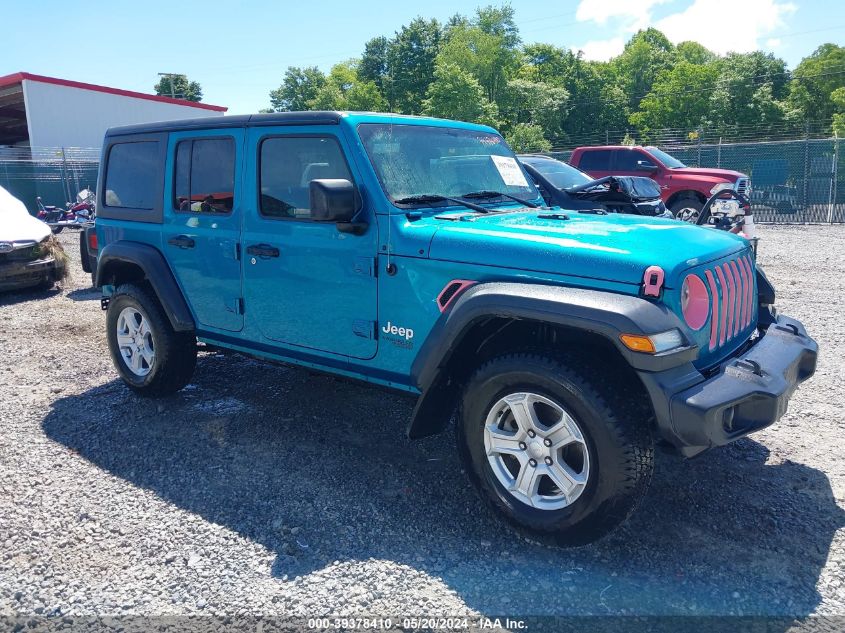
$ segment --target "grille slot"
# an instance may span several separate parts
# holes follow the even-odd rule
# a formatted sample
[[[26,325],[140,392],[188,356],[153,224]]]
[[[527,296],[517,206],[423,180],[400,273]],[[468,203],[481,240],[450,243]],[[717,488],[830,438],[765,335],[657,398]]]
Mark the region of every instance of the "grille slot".
[[[711,351],[725,345],[743,333],[755,319],[755,286],[754,265],[749,255],[745,254],[732,260],[711,266],[703,272],[711,298],[711,317],[709,347]]]
[[[736,183],[736,191],[742,194],[747,195],[750,188],[749,183],[749,178],[739,178]]]

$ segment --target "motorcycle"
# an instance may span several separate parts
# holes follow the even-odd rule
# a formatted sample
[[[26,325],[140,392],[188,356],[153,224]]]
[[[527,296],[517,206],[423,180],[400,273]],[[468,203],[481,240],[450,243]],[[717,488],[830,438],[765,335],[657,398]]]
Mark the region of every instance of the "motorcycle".
[[[77,194],[76,201],[66,203],[65,208],[44,204],[40,196],[36,198],[38,210],[36,217],[49,225],[53,234],[59,234],[66,226],[80,226],[85,223],[93,221],[96,214],[96,202],[94,192],[87,188],[82,190]]]
[[[742,236],[751,241],[755,250],[759,239],[753,219],[752,209],[750,199],[744,194],[729,189],[717,192],[706,202],[696,220],[697,225],[731,232]]]

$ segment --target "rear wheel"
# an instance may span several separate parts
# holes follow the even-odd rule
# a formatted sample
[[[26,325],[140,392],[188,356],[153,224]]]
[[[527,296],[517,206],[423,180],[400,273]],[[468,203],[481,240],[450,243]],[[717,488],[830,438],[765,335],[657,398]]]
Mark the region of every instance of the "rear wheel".
[[[192,377],[196,362],[196,340],[192,333],[174,331],[158,301],[145,287],[133,284],[124,284],[117,288],[109,303],[107,315],[107,336],[113,363],[124,382],[136,393],[146,396],[159,396],[174,393],[186,385]]]
[[[481,367],[470,380],[461,402],[458,429],[459,448],[472,480],[486,502],[511,523],[545,541],[563,545],[582,545],[601,538],[628,517],[647,490],[653,467],[653,443],[648,428],[648,417],[640,406],[629,404],[625,389],[603,384],[600,376],[587,370],[576,371],[574,359],[527,353],[498,356]]]

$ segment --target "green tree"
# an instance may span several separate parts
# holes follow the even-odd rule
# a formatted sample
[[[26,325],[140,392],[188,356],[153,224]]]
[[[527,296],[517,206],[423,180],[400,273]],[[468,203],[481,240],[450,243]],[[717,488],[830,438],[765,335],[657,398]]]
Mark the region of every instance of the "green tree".
[[[770,54],[759,51],[745,54],[731,53],[717,63],[718,77],[710,99],[710,119],[720,132],[726,132],[739,126],[760,126],[780,123],[784,118],[784,108],[780,102],[787,96],[787,80],[786,63]]]
[[[717,60],[718,56],[698,42],[690,41],[684,41],[677,44],[674,51],[674,55],[675,61],[686,61],[695,64],[708,64]]]
[[[792,74],[789,90],[788,104],[793,109],[793,117],[813,121],[831,121],[836,107],[831,97],[832,93],[839,88],[845,87],[845,73],[841,72],[845,65],[845,48],[828,42],[817,48],[812,54],[801,61]]]
[[[202,99],[202,89],[200,84],[195,81],[189,81],[186,75],[178,74],[161,76],[160,80],[155,84],[154,89],[157,95],[177,98],[199,103]]]
[[[479,9],[474,20],[467,22],[455,22],[449,29],[438,56],[438,64],[454,64],[474,75],[484,89],[487,99],[492,102],[500,103],[508,80],[519,68],[519,39],[518,30],[513,20],[513,10],[509,5],[499,9],[488,7]]]
[[[435,74],[435,79],[429,87],[423,105],[423,112],[428,115],[470,122],[478,122],[492,125],[496,125],[497,111],[496,105],[488,100],[481,85],[472,74],[463,70],[454,63],[438,64]]]
[[[845,136],[845,87],[839,87],[831,93],[830,98],[834,105],[836,111],[833,115],[832,124],[833,122],[833,130],[837,137],[841,138]]]
[[[634,111],[638,108],[640,100],[651,91],[654,83],[660,73],[672,67],[674,48],[667,38],[658,30],[651,27],[635,34],[626,44],[622,53],[611,61],[611,67],[619,84],[628,97],[630,110]]]
[[[710,111],[710,95],[715,85],[718,73],[717,66],[710,64],[702,65],[681,61],[672,68],[664,71],[658,76],[647,96],[641,100],[639,110],[630,116],[630,122],[646,136],[662,128],[682,129],[688,131],[695,130],[705,123]]]
[[[380,36],[367,41],[358,68],[358,74],[361,79],[365,81],[372,81],[380,90],[383,89],[383,81],[388,72],[388,53],[389,39],[383,36]]]
[[[512,128],[505,136],[506,140],[513,150],[518,153],[543,152],[549,151],[552,147],[551,143],[544,137],[543,130],[539,125],[527,123],[519,123]]]
[[[500,111],[503,125],[507,127],[514,126],[521,123],[534,124],[540,127],[544,135],[548,138],[558,138],[562,133],[562,125],[567,114],[566,106],[568,99],[568,94],[565,88],[551,84],[521,79],[512,79],[507,84],[505,94],[501,101]]]
[[[349,110],[384,111],[388,108],[386,103],[374,81],[362,79],[360,75],[360,61],[354,59],[334,65],[326,77],[324,85],[319,89],[313,99],[307,102],[307,108],[317,110]]]
[[[435,60],[439,49],[442,32],[438,20],[426,20],[420,17],[403,27],[388,44],[387,53],[387,73],[382,80],[386,97],[391,108],[405,114],[419,114],[422,109],[422,101],[429,85],[434,80]]]
[[[279,88],[270,92],[271,105],[274,111],[299,111],[312,109],[314,102],[320,91],[326,84],[326,76],[315,66],[305,68],[289,67],[285,73],[282,84]]]

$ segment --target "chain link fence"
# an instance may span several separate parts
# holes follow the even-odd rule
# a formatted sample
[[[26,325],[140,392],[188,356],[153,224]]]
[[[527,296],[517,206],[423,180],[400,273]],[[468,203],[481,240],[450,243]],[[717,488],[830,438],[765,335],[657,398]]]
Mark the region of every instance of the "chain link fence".
[[[841,138],[807,138],[802,139],[758,142],[726,143],[687,143],[668,141],[659,144],[660,148],[676,157],[690,167],[709,167],[735,170],[750,175],[755,220],[759,222],[792,223],[845,223],[845,161],[842,156],[845,144]],[[96,186],[100,151],[95,148],[0,148],[0,185],[24,202],[31,211],[35,211],[37,196],[47,205],[63,206],[65,202],[74,200],[77,192],[84,188]],[[553,151],[552,156],[567,161],[572,151]]]
[[[78,192],[85,188],[95,188],[97,180],[100,154],[99,148],[0,148],[0,185],[24,203],[32,214],[37,210],[37,198],[40,197],[45,205],[64,206],[66,202],[74,201]]]
[[[668,142],[657,145],[660,149],[672,155],[691,167],[730,169],[747,174],[751,179],[751,197],[755,221],[778,223],[845,223],[845,168],[842,153],[845,148],[844,139],[830,138],[805,138],[796,140],[731,143],[692,143]],[[571,155],[571,150],[550,152],[556,159],[567,160]]]

